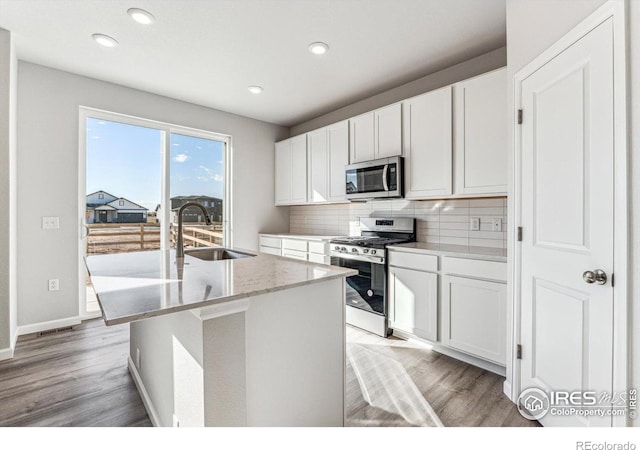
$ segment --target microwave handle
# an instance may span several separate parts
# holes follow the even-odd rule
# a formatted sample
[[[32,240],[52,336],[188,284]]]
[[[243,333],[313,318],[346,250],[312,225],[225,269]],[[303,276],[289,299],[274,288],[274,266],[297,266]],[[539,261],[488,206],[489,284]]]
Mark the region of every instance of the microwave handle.
[[[388,172],[389,164],[385,164],[383,170],[382,176],[383,180],[383,186],[385,191],[389,191],[388,182]]]

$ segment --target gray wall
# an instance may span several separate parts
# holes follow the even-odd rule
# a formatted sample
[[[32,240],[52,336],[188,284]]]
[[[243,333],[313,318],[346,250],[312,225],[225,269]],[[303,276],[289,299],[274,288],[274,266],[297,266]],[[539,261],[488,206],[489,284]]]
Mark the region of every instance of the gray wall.
[[[505,46],[443,70],[434,73],[360,101],[308,121],[296,125],[291,128],[291,135],[293,136],[307,132],[402,100],[499,68],[507,65],[506,52]]]
[[[18,164],[18,224],[20,231],[18,242],[18,287],[19,291],[18,320],[20,326],[78,316],[78,244],[78,146],[79,106],[91,107],[231,135],[233,139],[233,210],[234,246],[257,250],[259,232],[281,232],[289,228],[288,208],[274,208],[274,168],[273,143],[288,136],[286,128],[132,89],[21,61],[18,76],[18,133],[19,141]],[[41,216],[60,216],[60,230],[46,231],[41,229]],[[47,292],[47,281],[51,278],[60,278],[60,292]]]
[[[603,4],[606,0],[507,0],[507,52],[509,81],[515,73]],[[629,133],[631,148],[631,163],[630,172],[632,197],[629,201],[632,218],[630,226],[631,232],[632,263],[629,269],[630,278],[633,285],[630,297],[632,312],[631,323],[631,349],[632,355],[631,386],[640,386],[640,284],[637,280],[637,275],[640,271],[640,94],[638,90],[640,86],[640,1],[632,0],[628,2],[630,16],[627,22],[630,26],[629,50],[630,76],[628,95],[631,113]],[[513,115],[513,85],[510,80],[509,91],[509,104]],[[640,425],[637,418],[633,425]],[[513,137],[513,126],[510,132]],[[510,204],[509,210],[514,211]]]
[[[17,324],[16,269],[16,222],[16,109],[17,81],[17,61],[10,32],[0,28],[0,204],[6,211],[0,215],[0,351],[7,349],[12,346]]]

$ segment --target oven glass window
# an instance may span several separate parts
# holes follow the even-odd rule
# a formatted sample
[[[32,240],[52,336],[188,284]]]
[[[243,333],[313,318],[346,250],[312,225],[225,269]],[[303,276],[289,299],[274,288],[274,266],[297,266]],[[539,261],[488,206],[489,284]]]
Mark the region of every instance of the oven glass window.
[[[351,276],[346,278],[346,304],[366,311],[382,315],[386,315],[386,305],[385,301],[386,287],[386,276],[385,265],[361,261],[357,261],[336,257],[332,257],[332,265],[353,269],[358,271],[358,275]]]
[[[357,169],[351,169],[346,171],[346,191],[348,194],[378,192],[385,191],[383,179],[383,175],[384,165]]]

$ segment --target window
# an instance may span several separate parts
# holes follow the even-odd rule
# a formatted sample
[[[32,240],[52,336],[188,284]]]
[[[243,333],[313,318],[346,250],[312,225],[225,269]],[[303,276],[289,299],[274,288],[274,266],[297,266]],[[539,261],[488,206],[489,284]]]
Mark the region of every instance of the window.
[[[81,181],[81,200],[90,203],[86,193],[98,192],[97,197],[103,202],[113,201],[114,197],[107,197],[107,191],[119,195],[118,205],[125,208],[128,200],[142,207],[140,212],[123,214],[113,210],[101,211],[101,216],[87,210],[85,217],[90,227],[88,245],[80,245],[93,254],[92,239],[108,241],[104,234],[110,232],[115,235],[110,240],[127,242],[128,248],[100,241],[99,253],[110,253],[171,248],[177,239],[177,210],[186,203],[196,201],[204,207],[214,225],[206,225],[204,213],[198,208],[188,208],[183,215],[185,247],[194,247],[215,244],[232,245],[228,214],[230,193],[229,164],[230,136],[85,108],[81,108],[81,113],[86,124],[81,141],[85,143],[86,175]],[[131,242],[139,238],[139,243]]]

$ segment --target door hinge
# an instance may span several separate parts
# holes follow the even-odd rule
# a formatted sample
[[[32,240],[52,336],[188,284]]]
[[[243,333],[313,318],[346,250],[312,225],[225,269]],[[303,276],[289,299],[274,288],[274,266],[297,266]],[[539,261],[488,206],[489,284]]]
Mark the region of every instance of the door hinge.
[[[518,109],[517,114],[517,122],[518,124],[522,124],[523,122],[523,111],[522,109]]]
[[[517,344],[516,354],[516,358],[520,360],[522,359],[522,348],[521,344]]]
[[[521,227],[517,227],[517,241],[522,242],[523,238],[523,228]]]

